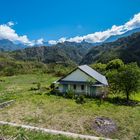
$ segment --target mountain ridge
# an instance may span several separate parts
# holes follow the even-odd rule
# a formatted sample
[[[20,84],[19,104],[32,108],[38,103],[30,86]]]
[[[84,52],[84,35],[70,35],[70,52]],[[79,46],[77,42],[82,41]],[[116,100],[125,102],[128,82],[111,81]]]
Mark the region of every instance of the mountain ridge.
[[[89,47],[100,45],[103,43],[112,42],[113,42],[120,38],[125,37],[134,33],[139,32],[140,32],[140,28],[136,28],[138,29],[135,29],[128,31],[125,33],[121,35],[110,36],[109,38],[102,42],[98,43],[89,43],[84,40],[81,42],[80,43],[72,42],[64,41],[66,42],[58,42],[57,44],[53,45],[49,44],[47,41],[43,41],[42,44],[35,44],[34,46],[30,46],[23,44],[20,43],[20,44],[15,43],[7,39],[0,39],[0,51],[10,51],[22,49],[27,48],[35,47],[48,46],[59,46],[59,44],[63,44],[64,43],[66,45],[70,44],[68,45],[73,46],[71,45],[76,46],[77,46],[81,45],[87,47],[85,48],[89,49]]]
[[[50,63],[58,63],[67,64],[69,63],[78,65],[81,64],[90,64],[98,62],[106,63],[111,60],[116,58],[120,58],[121,59],[126,63],[133,62],[137,62],[140,66],[140,32],[136,32],[138,33],[133,33],[133,34],[126,37],[119,38],[119,39],[113,42],[106,42],[102,44],[95,46],[92,44],[84,41],[80,43],[66,41],[62,43],[57,43],[56,45],[50,46],[44,46],[38,47],[40,46],[33,47],[29,47],[17,50],[4,52],[1,53],[5,53],[16,60],[27,61],[37,61],[42,62],[47,64]],[[10,41],[9,44],[11,44],[12,45]]]
[[[123,37],[113,42],[108,43],[104,43],[101,45],[93,47],[90,50],[83,58],[80,64],[89,64],[97,62],[107,63],[109,61],[113,59],[119,58],[123,60],[126,63],[133,62],[137,62],[140,66],[140,32],[136,32],[138,33],[133,33],[132,35],[125,37]]]

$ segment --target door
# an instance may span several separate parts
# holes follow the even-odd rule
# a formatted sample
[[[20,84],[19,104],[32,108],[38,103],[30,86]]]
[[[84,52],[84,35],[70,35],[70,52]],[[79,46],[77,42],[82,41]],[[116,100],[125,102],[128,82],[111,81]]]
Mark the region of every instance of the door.
[[[68,84],[64,84],[63,87],[63,92],[67,92],[68,88]]]
[[[90,89],[90,96],[96,96],[96,87],[95,86],[91,86]]]

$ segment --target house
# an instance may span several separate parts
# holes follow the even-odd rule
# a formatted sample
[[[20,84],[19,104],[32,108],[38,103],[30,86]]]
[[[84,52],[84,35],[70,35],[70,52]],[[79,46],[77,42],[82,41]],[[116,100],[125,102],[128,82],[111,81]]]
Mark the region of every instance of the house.
[[[58,86],[58,90],[63,93],[65,93],[69,90],[73,90],[75,94],[83,94],[91,96],[97,96],[103,94],[105,91],[105,87],[109,86],[108,85],[108,83],[106,77],[101,74],[90,67],[86,65],[83,65],[79,66],[67,75],[58,80],[57,83],[59,83]]]

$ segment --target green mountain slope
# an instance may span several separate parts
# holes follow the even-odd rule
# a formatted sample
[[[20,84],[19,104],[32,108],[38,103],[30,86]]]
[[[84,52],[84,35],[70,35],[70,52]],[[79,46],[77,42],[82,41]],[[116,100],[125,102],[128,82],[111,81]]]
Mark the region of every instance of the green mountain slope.
[[[116,58],[120,58],[121,59],[126,63],[133,62],[137,62],[140,66],[140,32],[136,33],[135,33],[130,36],[121,38],[114,42],[109,43],[105,43],[99,46],[93,47],[83,58],[81,62],[81,64],[89,64],[97,62],[101,62],[106,63],[111,60]]]
[[[47,64],[53,63],[56,64],[78,64],[76,65],[83,64],[89,64],[99,62],[106,63],[111,60],[116,58],[120,58],[121,59],[126,63],[133,62],[137,62],[140,66],[140,32],[136,32],[138,33],[135,33],[130,36],[121,38],[116,41],[108,43],[104,43],[100,45],[96,46],[93,46],[93,44],[88,43],[84,41],[80,43],[69,42],[59,43],[53,46],[47,46],[37,47],[27,48],[10,52],[2,52],[3,54],[5,53],[9,55],[12,58],[19,61],[36,61],[41,62]]]
[[[65,42],[63,43],[58,43],[57,45],[53,46],[47,46],[37,47],[27,48],[20,50],[16,50],[12,52],[9,52],[10,56],[17,60],[32,61],[37,61],[42,62],[47,64],[50,63],[63,63],[67,64],[68,63],[72,63],[76,64],[80,63],[84,55],[88,52],[89,48],[91,48],[92,44],[84,42],[83,43]]]

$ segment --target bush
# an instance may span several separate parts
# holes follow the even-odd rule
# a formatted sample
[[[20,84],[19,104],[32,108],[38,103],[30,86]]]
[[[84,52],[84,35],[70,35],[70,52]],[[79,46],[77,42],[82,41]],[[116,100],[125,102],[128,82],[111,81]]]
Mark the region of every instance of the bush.
[[[54,89],[52,89],[50,92],[50,94],[54,95],[61,96],[64,94],[59,91],[60,90]]]
[[[75,96],[75,94],[73,90],[68,90],[66,93],[65,97],[71,99],[73,99]]]
[[[30,89],[31,91],[36,90],[40,90],[41,88],[41,83],[37,82],[39,83],[33,83],[38,85],[35,85],[38,87],[31,87]]]
[[[55,84],[53,82],[50,86],[51,90],[54,90],[55,88]]]
[[[77,95],[76,102],[76,103],[81,104],[86,103],[85,96],[83,95],[79,95],[78,97]]]
[[[4,69],[4,72],[6,76],[12,76],[16,73],[15,72],[14,68],[10,67],[8,67]]]

